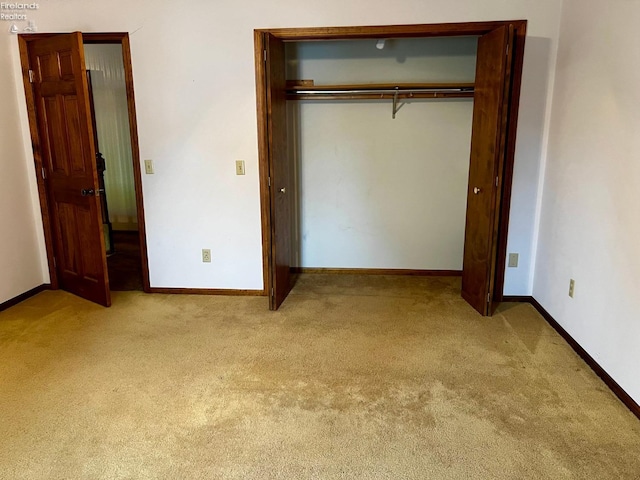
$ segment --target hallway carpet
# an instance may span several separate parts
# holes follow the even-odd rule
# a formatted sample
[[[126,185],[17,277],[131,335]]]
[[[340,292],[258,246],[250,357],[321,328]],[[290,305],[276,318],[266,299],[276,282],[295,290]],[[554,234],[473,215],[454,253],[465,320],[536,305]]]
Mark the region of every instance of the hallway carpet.
[[[0,477],[4,479],[405,479],[636,479],[640,477],[640,423],[528,304],[503,304],[492,318],[481,318],[459,297],[459,278],[305,275],[278,312],[268,312],[266,298],[144,294],[140,292],[113,292],[113,306],[108,310],[60,291],[46,291],[0,314]]]
[[[110,291],[132,291],[134,290],[143,291],[143,281],[141,253],[138,235],[138,231],[114,231],[112,240],[115,252],[107,257],[108,274],[110,287]]]

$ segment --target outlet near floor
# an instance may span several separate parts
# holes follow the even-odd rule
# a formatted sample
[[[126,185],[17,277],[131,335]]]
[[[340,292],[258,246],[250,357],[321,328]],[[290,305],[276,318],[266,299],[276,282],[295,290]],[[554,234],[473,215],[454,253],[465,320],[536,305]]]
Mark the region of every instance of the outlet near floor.
[[[210,263],[211,261],[211,250],[209,249],[202,249],[202,262],[206,263]]]

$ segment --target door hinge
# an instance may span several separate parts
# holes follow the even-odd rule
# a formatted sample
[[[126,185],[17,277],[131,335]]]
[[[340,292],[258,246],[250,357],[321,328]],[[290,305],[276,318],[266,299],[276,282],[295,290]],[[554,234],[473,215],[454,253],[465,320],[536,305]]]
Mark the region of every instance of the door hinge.
[[[487,295],[487,304],[490,304],[491,302],[491,295],[490,291]]]
[[[508,56],[509,52],[509,44],[507,44],[506,47],[506,56]]]
[[[499,182],[499,178],[500,177],[496,176],[495,186],[497,187]]]
[[[30,83],[34,83],[34,71],[30,69],[28,71],[29,81]]]
[[[268,186],[271,187],[271,180],[269,176],[268,179]]]
[[[56,257],[53,257],[54,268],[57,268],[57,264]]]
[[[272,286],[271,291],[271,297],[274,297],[274,290]]]
[[[44,167],[42,167],[41,170],[41,174],[43,179],[46,179],[46,171]]]
[[[265,64],[267,60],[267,51],[265,48],[263,51],[263,57]]]

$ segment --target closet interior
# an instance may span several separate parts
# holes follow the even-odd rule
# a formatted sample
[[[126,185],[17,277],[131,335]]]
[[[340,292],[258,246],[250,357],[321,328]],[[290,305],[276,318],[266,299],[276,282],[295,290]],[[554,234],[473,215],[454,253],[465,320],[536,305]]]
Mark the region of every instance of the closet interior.
[[[364,39],[323,42],[290,42],[285,45],[287,72],[287,136],[293,170],[292,178],[293,230],[292,266],[301,269],[354,269],[365,272],[384,270],[405,271],[415,274],[460,274],[462,269],[467,179],[468,175],[477,36],[443,38]]]
[[[256,54],[256,75],[265,283],[271,309],[277,309],[290,291],[296,271],[320,271],[462,275],[462,295],[479,313],[489,316],[502,295],[513,160],[526,20],[453,24],[255,30],[254,35]]]

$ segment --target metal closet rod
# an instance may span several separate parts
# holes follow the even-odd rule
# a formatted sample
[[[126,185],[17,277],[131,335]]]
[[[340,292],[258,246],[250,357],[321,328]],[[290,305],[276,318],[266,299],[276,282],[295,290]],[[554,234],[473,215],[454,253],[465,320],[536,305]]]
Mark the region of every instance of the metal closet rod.
[[[427,88],[405,88],[399,87],[397,88],[371,89],[347,89],[325,90],[315,90],[311,89],[307,90],[288,89],[290,94],[303,95],[312,95],[361,94],[393,94],[397,93],[401,94],[420,93],[432,93],[467,92],[474,92],[474,87],[455,87]]]
[[[398,102],[402,98],[432,98],[463,97],[472,97],[474,94],[474,87],[470,86],[456,87],[452,86],[428,87],[402,87],[400,86],[383,88],[377,87],[368,88],[359,86],[354,88],[343,88],[329,89],[325,88],[317,89],[310,88],[304,89],[290,88],[288,94],[293,98],[297,97],[309,99],[313,98],[328,99],[338,99],[342,98],[353,99],[360,98],[379,99],[392,98],[392,119],[395,119],[398,111],[400,107]]]

